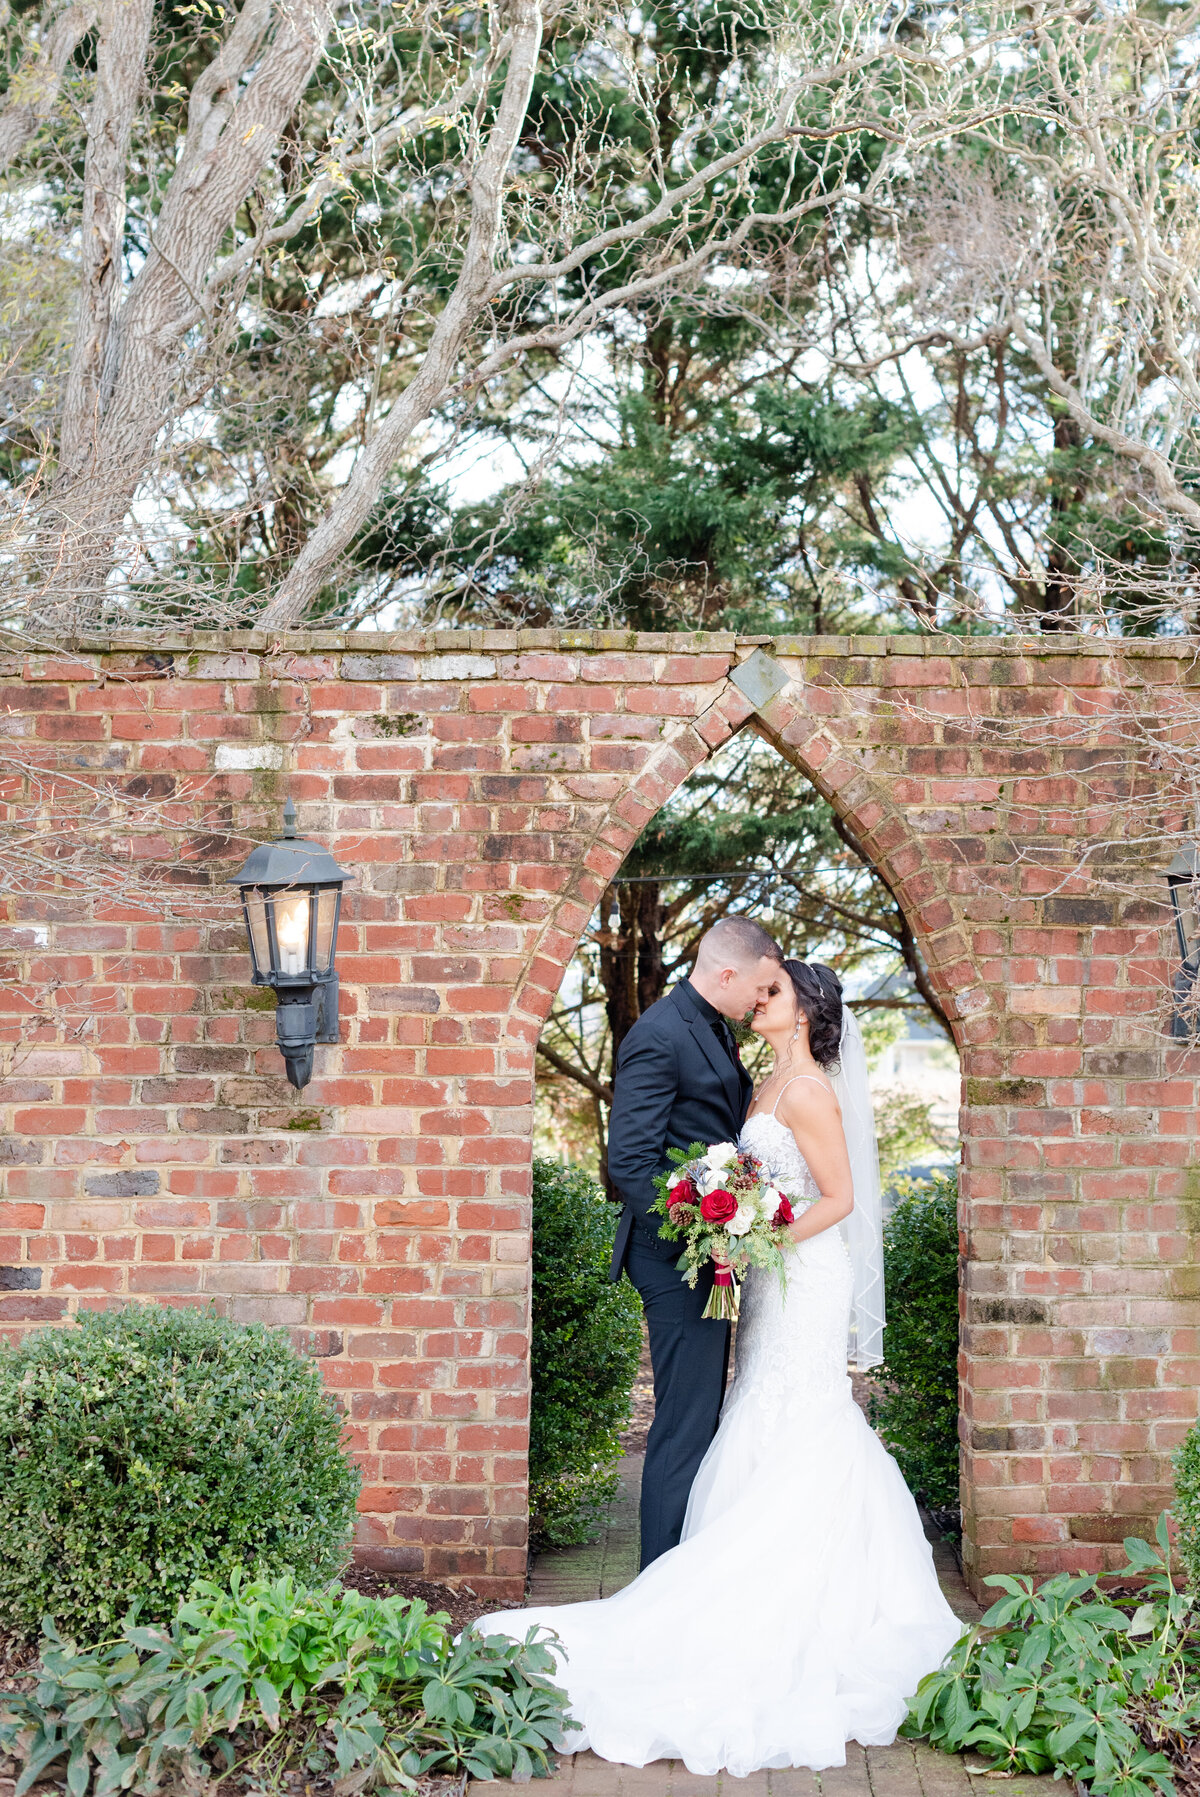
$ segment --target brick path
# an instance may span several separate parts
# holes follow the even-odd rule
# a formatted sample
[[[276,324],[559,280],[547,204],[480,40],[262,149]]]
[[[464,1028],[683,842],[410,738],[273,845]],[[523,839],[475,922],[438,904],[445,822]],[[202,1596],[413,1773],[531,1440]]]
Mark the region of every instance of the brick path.
[[[944,1755],[922,1745],[900,1741],[888,1748],[847,1747],[847,1765],[818,1774],[802,1769],[758,1773],[746,1779],[692,1776],[679,1762],[661,1761],[641,1769],[607,1763],[589,1752],[562,1758],[557,1776],[536,1787],[553,1797],[848,1797],[1051,1797],[1061,1797],[1062,1786],[1049,1777],[999,1779],[968,1769],[969,1757]],[[597,1541],[585,1547],[540,1554],[534,1564],[529,1589],[530,1604],[573,1602],[611,1595],[636,1576],[638,1551],[638,1499],[642,1458],[631,1454],[625,1462],[622,1490]],[[944,1543],[934,1547],[940,1581],[953,1610],[968,1623],[981,1613],[963,1581],[954,1554]],[[504,1781],[471,1785],[471,1797],[495,1797],[514,1788]]]

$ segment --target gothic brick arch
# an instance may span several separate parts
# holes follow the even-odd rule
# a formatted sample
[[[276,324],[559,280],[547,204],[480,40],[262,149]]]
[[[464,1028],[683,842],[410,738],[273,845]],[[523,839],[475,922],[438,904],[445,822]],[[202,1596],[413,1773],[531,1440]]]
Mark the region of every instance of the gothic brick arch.
[[[508,1025],[519,1041],[535,1043],[597,901],[647,824],[699,766],[740,731],[752,729],[809,778],[854,835],[887,882],[908,917],[935,987],[954,1021],[954,980],[963,976],[961,934],[947,927],[954,917],[945,879],[946,863],[928,852],[928,839],[914,828],[886,779],[875,778],[845,740],[831,735],[827,721],[809,711],[801,667],[785,655],[780,663],[790,677],[787,686],[758,712],[728,676],[698,714],[660,741],[647,744],[643,764],[631,773],[596,819],[590,838],[580,841],[575,873],[532,945],[524,977],[513,996]]]
[[[375,1563],[517,1595],[525,1568],[530,1131],[534,1048],[547,1007],[599,890],[647,819],[750,711],[731,675],[759,644],[734,636],[472,631],[399,634],[189,635],[81,643],[71,657],[12,652],[0,661],[5,805],[33,831],[60,761],[73,784],[161,805],[146,852],[181,859],[193,902],[177,915],[32,882],[1,900],[0,1328],[8,1334],[69,1319],[80,1307],[137,1301],[215,1304],[236,1318],[288,1326],[342,1398],[364,1474],[360,1550]],[[1199,744],[1195,669],[1187,644],[1050,639],[782,638],[768,646],[792,681],[752,722],[815,780],[895,887],[955,1026],[964,1067],[962,1378],[966,1555],[972,1574],[1101,1566],[1170,1499],[1170,1452],[1196,1417],[1200,1340],[1197,1210],[1200,1050],[1163,1045],[1163,997],[1172,973],[1156,844],[1148,832],[1125,845],[1126,897],[1075,858],[1076,838],[1114,833],[1127,798],[1179,808],[1170,764],[1110,720],[1129,692],[1148,711],[1159,688],[1179,696],[1169,740]],[[340,938],[341,1034],[299,1096],[282,1080],[272,1018],[249,991],[246,950],[220,886],[251,838],[272,834],[289,790],[301,819],[356,875]]]

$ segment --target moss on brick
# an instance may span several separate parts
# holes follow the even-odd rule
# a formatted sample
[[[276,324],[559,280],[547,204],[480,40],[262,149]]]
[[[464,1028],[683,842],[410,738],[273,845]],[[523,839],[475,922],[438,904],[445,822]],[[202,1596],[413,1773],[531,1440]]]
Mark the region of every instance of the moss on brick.
[[[270,988],[247,986],[243,988],[226,988],[213,994],[213,1009],[220,1010],[268,1012],[276,1008],[275,994]]]
[[[1185,1231],[1195,1237],[1200,1235],[1200,1164],[1194,1164],[1184,1171],[1184,1188],[1179,1200],[1181,1222]]]
[[[1042,1081],[1023,1079],[967,1079],[966,1084],[967,1104],[978,1107],[1041,1104],[1045,1103],[1045,1087]]]
[[[1048,1319],[1047,1307],[1036,1299],[973,1299],[968,1306],[968,1321],[975,1323],[1004,1323],[1020,1325],[1032,1325],[1045,1323]]]
[[[406,738],[420,733],[425,727],[426,720],[417,713],[403,712],[393,715],[381,713],[373,715],[371,721],[382,736],[390,738]]]

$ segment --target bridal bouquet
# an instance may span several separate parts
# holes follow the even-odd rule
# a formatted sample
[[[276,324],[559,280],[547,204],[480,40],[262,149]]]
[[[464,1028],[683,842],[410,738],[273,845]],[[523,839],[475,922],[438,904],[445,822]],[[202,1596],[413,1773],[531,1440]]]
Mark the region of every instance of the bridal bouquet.
[[[687,1284],[694,1289],[701,1268],[711,1260],[715,1267],[714,1288],[703,1313],[704,1318],[735,1319],[739,1311],[738,1279],[750,1265],[774,1268],[783,1282],[787,1279],[783,1250],[788,1241],[785,1227],[795,1219],[791,1203],[783,1189],[768,1178],[757,1156],[726,1141],[707,1148],[698,1142],[686,1150],[670,1149],[672,1169],[654,1178],[660,1196],[651,1207],[664,1218],[659,1235],[668,1240],[684,1240],[684,1250],[678,1265]]]

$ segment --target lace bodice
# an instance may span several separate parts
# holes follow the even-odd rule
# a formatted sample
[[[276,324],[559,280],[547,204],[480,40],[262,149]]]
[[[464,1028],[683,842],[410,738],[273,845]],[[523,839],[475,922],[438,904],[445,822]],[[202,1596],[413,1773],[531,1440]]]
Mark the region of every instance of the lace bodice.
[[[737,1340],[736,1378],[726,1404],[752,1402],[770,1412],[775,1421],[829,1399],[844,1400],[849,1390],[847,1360],[853,1275],[849,1256],[838,1228],[832,1227],[798,1244],[790,1254],[786,1293],[775,1272],[752,1268],[745,1278]],[[793,1203],[814,1201],[821,1195],[790,1128],[772,1113],[762,1112],[747,1119],[739,1141],[762,1161],[765,1171],[786,1190]]]
[[[782,1186],[793,1200],[798,1198],[809,1203],[819,1197],[819,1190],[789,1127],[771,1111],[759,1113],[748,1118],[741,1132],[740,1142],[758,1157],[773,1179]]]

